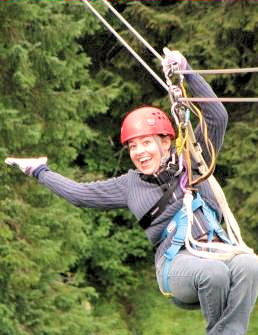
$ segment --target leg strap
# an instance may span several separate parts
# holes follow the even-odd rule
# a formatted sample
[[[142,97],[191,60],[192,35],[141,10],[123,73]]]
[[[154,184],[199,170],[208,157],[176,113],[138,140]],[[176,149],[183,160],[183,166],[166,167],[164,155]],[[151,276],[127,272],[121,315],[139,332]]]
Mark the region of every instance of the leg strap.
[[[170,292],[171,290],[169,286],[168,279],[168,275],[171,264],[173,260],[176,255],[180,250],[184,244],[185,239],[187,230],[188,220],[186,211],[182,208],[173,216],[172,221],[176,226],[176,232],[172,240],[171,245],[164,254],[166,258],[165,263],[163,269],[163,277],[162,284],[164,292]],[[198,208],[202,206],[202,200],[198,192],[196,198],[192,202],[192,210],[194,211],[198,209]],[[166,231],[164,235],[165,237],[169,234]]]
[[[176,255],[184,245],[187,231],[188,221],[187,214],[183,207],[172,217],[172,222],[176,227],[176,232],[172,240],[171,245],[164,254],[165,258],[165,261],[163,269],[163,273],[162,284],[164,292],[171,292],[171,288],[169,286],[168,276],[171,264],[173,260]],[[199,193],[198,192],[196,198],[192,202],[192,208],[193,212],[201,207],[206,218],[209,224],[208,241],[211,242],[215,232],[223,242],[232,244],[231,243],[221,226],[217,221],[216,212],[204,202]],[[162,235],[164,238],[168,236],[169,233],[166,228]]]

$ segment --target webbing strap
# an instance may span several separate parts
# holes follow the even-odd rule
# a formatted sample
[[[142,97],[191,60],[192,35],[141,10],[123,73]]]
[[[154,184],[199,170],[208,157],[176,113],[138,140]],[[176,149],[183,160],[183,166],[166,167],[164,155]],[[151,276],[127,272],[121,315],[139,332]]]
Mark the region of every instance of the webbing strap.
[[[180,213],[184,210],[181,208],[173,217],[171,221],[169,223],[164,230],[162,234],[162,239],[166,238],[167,236],[171,231],[170,226],[172,225],[177,227],[177,222],[181,221],[180,220]],[[196,197],[192,202],[192,210],[193,212],[197,210],[197,209],[203,205],[202,199],[199,193],[197,193]]]
[[[216,215],[216,212],[211,208],[202,200],[203,204],[202,203],[202,208],[203,212],[209,223],[209,228],[208,241],[211,242],[214,234],[215,232],[219,237],[220,239],[226,243],[231,244],[232,244],[230,240],[227,237],[224,231],[219,223],[218,223]]]
[[[164,291],[169,292],[171,291],[169,287],[168,279],[168,275],[171,263],[176,255],[184,244],[185,239],[187,230],[188,221],[187,214],[182,207],[173,217],[171,222],[174,222],[176,226],[176,233],[173,238],[171,245],[164,254],[166,258],[165,263],[163,269],[163,278],[162,283]],[[196,197],[192,202],[192,210],[195,211],[204,204],[198,192]]]
[[[139,224],[144,230],[148,228],[151,224],[152,220],[153,221],[162,213],[166,206],[169,200],[172,195],[172,191],[171,187],[167,184],[163,185],[161,187],[164,193],[157,203],[140,219]]]
[[[165,258],[165,261],[163,269],[163,273],[162,284],[164,292],[171,292],[168,280],[168,276],[171,264],[174,258],[179,251],[183,247],[186,235],[188,223],[188,219],[186,211],[182,208],[173,216],[172,221],[176,226],[176,233],[172,240],[171,245],[164,254]],[[193,212],[202,207],[203,212],[209,224],[209,228],[208,239],[211,243],[215,232],[225,243],[231,244],[224,231],[218,222],[216,216],[216,212],[205,203],[201,197],[199,193],[197,193],[197,197],[192,201],[192,208]]]
[[[161,182],[165,181],[165,183],[161,185],[160,186],[163,192],[162,196],[146,214],[140,219],[139,224],[144,230],[148,228],[152,223],[165,209],[167,205],[178,182],[178,178],[175,178],[173,174],[171,175],[172,172],[165,171],[165,178],[163,174],[160,178]],[[144,175],[141,179],[145,179]],[[170,183],[168,181],[169,179]],[[155,180],[157,179],[156,177]]]

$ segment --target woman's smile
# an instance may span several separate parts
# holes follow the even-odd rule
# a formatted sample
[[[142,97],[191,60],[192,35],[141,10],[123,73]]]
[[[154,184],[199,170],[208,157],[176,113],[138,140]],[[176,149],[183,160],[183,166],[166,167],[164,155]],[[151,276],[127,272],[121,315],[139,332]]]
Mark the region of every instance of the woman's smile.
[[[128,146],[131,159],[137,169],[141,172],[145,174],[155,174],[159,170],[162,156],[166,153],[167,155],[170,142],[169,145],[165,145],[159,136],[142,136],[140,137],[136,137],[129,141]]]

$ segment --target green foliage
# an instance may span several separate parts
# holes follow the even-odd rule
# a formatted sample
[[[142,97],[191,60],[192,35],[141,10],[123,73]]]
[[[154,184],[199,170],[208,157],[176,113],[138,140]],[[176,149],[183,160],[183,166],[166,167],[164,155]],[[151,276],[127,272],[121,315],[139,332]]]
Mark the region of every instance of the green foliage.
[[[169,104],[166,94],[145,71],[98,22],[82,3],[63,1],[29,1],[3,2],[0,7],[0,159],[2,163],[0,197],[0,327],[2,335],[61,334],[163,334],[170,324],[179,334],[188,329],[183,329],[184,312],[173,310],[166,300],[149,289],[154,286],[154,279],[138,270],[152,260],[152,249],[131,214],[122,210],[108,212],[77,209],[38,185],[36,181],[3,164],[7,155],[24,156],[48,155],[50,167],[71,178],[84,182],[110,177],[125,172],[130,165],[128,156],[119,143],[119,125],[123,116],[133,107],[143,104],[156,104],[168,108]],[[113,3],[131,23],[160,53],[165,45],[183,51],[194,68],[256,66],[258,20],[255,4],[244,2],[161,1],[117,1]],[[257,177],[257,129],[255,105],[229,105],[230,125],[224,148],[218,163],[218,176],[225,186],[229,199],[243,229],[244,236],[252,246],[256,248],[257,228],[257,192],[255,188]],[[258,84],[256,75],[209,77],[208,79],[219,95],[257,96]],[[162,76],[160,64],[111,16],[107,15],[111,22],[145,60]],[[93,3],[104,15],[106,11],[98,0]],[[196,327],[202,325],[199,312],[192,316],[197,319]],[[138,289],[141,281],[147,285]],[[189,324],[195,322],[189,317]],[[173,325],[170,320],[178,320]]]
[[[96,289],[98,281],[104,288],[108,283],[113,291],[120,290],[124,282],[133,280],[132,270],[125,264],[129,253],[138,257],[133,245],[129,246],[129,251],[120,250],[120,245],[124,242],[111,220],[102,213],[96,214],[92,211],[84,212],[75,209],[70,205],[36,185],[35,181],[22,176],[19,172],[3,166],[0,172],[3,186],[0,191],[1,207],[0,239],[1,243],[0,274],[1,290],[1,333],[6,334],[85,334],[93,331],[93,318],[91,314],[91,304],[98,296]],[[46,154],[58,169],[74,179],[81,174],[78,169],[69,169],[84,154],[86,145],[92,148],[101,146],[103,142],[102,129],[91,123],[99,115],[104,115],[115,99],[121,100],[118,84],[110,82],[104,89],[89,73],[90,60],[78,42],[79,38],[89,31],[90,35],[100,28],[90,14],[84,11],[82,4],[58,3],[32,2],[7,4],[0,7],[2,52],[0,57],[1,73],[0,119],[1,123],[0,151],[1,161],[8,155],[30,156]],[[142,232],[135,230],[134,237],[138,242],[141,257],[145,256]],[[99,175],[102,179],[104,171],[111,171],[111,166],[105,169],[89,168],[89,172],[95,172],[91,179]],[[94,150],[89,150],[87,165],[96,158]],[[100,246],[98,241],[103,235],[107,240],[106,245]],[[106,156],[112,156],[110,149]],[[101,229],[94,229],[97,223]],[[125,220],[121,212],[121,221]],[[116,250],[110,242],[110,236]]]

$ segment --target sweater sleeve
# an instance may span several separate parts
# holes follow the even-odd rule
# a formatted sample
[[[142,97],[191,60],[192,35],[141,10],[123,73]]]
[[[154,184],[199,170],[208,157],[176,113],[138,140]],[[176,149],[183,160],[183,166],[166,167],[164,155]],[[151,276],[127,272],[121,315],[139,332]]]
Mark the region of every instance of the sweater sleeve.
[[[203,103],[199,103],[201,109],[204,117],[207,124],[209,138],[213,144],[216,153],[218,153],[222,145],[224,140],[224,136],[228,120],[228,115],[226,110],[221,102],[207,102]],[[203,77],[196,73],[192,74],[185,75],[185,76],[190,92],[196,97],[216,97],[216,96],[209,84],[205,81]],[[209,165],[210,161],[210,157],[205,144],[203,135],[199,123],[195,130],[195,135],[197,140],[200,144],[203,150],[203,156],[205,160]]]
[[[127,206],[127,193],[128,189],[127,185],[128,181],[127,174],[115,178],[111,178],[104,181],[99,181],[87,183],[78,183],[57,173],[50,171],[42,171],[38,176],[39,182],[58,195],[64,198],[69,202],[79,207],[107,209],[126,208]]]

